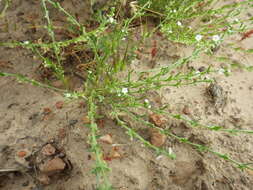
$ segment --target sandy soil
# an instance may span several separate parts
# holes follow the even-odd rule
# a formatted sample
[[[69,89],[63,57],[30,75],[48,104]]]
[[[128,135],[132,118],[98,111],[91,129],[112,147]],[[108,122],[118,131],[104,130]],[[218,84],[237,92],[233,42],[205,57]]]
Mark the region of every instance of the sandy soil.
[[[67,101],[60,93],[27,84],[17,82],[14,78],[0,78],[0,169],[18,168],[19,172],[0,172],[0,190],[93,190],[97,180],[90,172],[93,162],[89,152],[88,137],[88,128],[83,125],[83,118],[86,114],[86,106],[79,101]],[[158,158],[153,151],[142,147],[140,143],[135,140],[131,141],[124,131],[108,118],[104,118],[100,130],[100,134],[111,134],[114,144],[120,144],[119,149],[122,157],[107,162],[112,169],[110,179],[115,189],[121,190],[253,190],[253,172],[247,170],[243,171],[209,153],[201,153],[189,146],[168,138],[163,148],[171,148],[176,155],[178,159],[172,160],[163,156]],[[218,85],[222,87],[225,93],[227,103],[222,110],[218,110],[210,101],[210,97],[206,95],[207,84],[199,84],[191,86],[177,88],[173,87],[164,88],[159,92],[150,92],[149,99],[152,105],[156,107],[169,103],[169,112],[174,113],[180,113],[192,119],[196,119],[205,124],[212,124],[225,126],[225,128],[253,129],[253,77],[252,73],[239,69],[234,69],[230,76],[226,77],[222,74],[213,74],[209,76],[216,79]],[[189,138],[193,142],[207,145],[220,152],[229,154],[236,160],[247,163],[253,163],[253,153],[252,148],[253,140],[250,135],[229,135],[225,133],[208,131],[189,127],[181,122],[171,120],[167,126],[177,135]],[[4,19],[0,19],[0,42],[15,40],[33,40],[38,39],[46,32],[42,29],[31,30],[31,20],[37,25],[43,24],[39,1],[28,1],[14,0]],[[36,179],[37,173],[23,168],[27,161],[20,160],[18,155],[22,150],[32,153],[30,157],[38,159],[38,152],[47,143],[52,144],[57,150],[59,154],[66,154],[64,158],[69,164],[65,170],[58,174],[50,177],[50,184],[45,186],[39,184]],[[0,64],[0,71],[22,74],[32,78],[39,79],[37,70],[40,63],[30,51],[17,48],[15,49],[0,47]],[[173,45],[160,36],[156,34],[143,48],[142,54],[132,67],[141,66],[141,70],[150,66],[147,61],[152,43],[156,39],[159,49],[154,67],[168,64],[176,57],[181,57],[190,53],[192,49],[179,45]],[[239,42],[239,35],[225,41],[216,54],[230,57],[241,64],[248,66],[252,65],[253,55],[246,54],[238,52],[234,52],[227,48],[227,43],[233,41],[243,48],[253,48],[253,37]],[[204,55],[197,60],[182,68],[186,71],[192,68],[198,69],[202,67],[207,68],[210,64],[216,68],[222,68],[226,63],[216,61],[211,57]],[[82,21],[88,14],[85,10],[83,1],[77,0],[72,3],[66,0],[62,2],[63,6]],[[62,26],[61,15],[54,12],[53,18]],[[113,146],[100,143],[105,151],[111,150]],[[60,109],[56,107],[57,102],[63,102],[63,107]],[[142,125],[139,130],[145,136]],[[186,113],[184,107],[188,107]]]

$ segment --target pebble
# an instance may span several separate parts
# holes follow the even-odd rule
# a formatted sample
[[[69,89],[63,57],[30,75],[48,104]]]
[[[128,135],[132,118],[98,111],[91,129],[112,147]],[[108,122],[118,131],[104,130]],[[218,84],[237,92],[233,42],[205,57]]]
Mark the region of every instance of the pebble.
[[[18,157],[23,158],[27,155],[27,152],[25,151],[20,151],[17,153]]]
[[[150,114],[149,117],[149,121],[158,127],[162,127],[166,122],[162,117],[163,116],[154,113],[152,114]]]
[[[57,109],[62,109],[63,107],[64,102],[62,101],[58,101],[58,103],[57,101],[55,105]]]
[[[99,139],[100,141],[108,144],[112,144],[113,142],[111,135],[107,134],[105,135],[100,137]]]
[[[197,70],[201,72],[202,72],[206,70],[207,69],[203,66],[202,66]]]
[[[186,115],[190,115],[191,113],[189,107],[190,106],[184,106],[183,110],[181,111]]]
[[[111,158],[113,159],[117,159],[123,157],[121,155],[118,151],[114,150],[113,150],[110,155]]]
[[[157,147],[160,147],[165,143],[166,139],[166,135],[162,134],[156,129],[150,129],[149,133],[150,132],[151,139],[150,140],[151,144]]]
[[[60,158],[57,157],[53,159],[48,161],[43,164],[40,165],[39,168],[42,173],[49,175],[51,175],[61,171],[64,170],[66,165],[64,161]]]
[[[41,151],[43,155],[44,154],[46,156],[50,156],[54,154],[55,154],[56,150],[55,147],[54,147],[50,144],[48,144],[44,146]]]

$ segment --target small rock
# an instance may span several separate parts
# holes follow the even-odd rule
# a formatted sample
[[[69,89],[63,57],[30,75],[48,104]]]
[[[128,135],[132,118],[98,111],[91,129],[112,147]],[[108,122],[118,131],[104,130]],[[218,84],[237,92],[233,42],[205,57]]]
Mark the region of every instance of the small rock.
[[[49,185],[50,183],[50,179],[47,175],[43,174],[40,174],[37,178],[37,179],[41,184],[45,185]]]
[[[108,144],[112,144],[113,143],[112,138],[110,134],[106,134],[106,135],[100,137],[99,140],[103,142]]]
[[[43,109],[43,114],[46,115],[50,114],[52,111],[50,108],[47,107]]]
[[[23,158],[27,155],[27,152],[25,151],[20,151],[17,153],[18,157]]]
[[[15,161],[21,165],[27,168],[31,167],[29,165],[29,162],[25,159],[31,155],[31,152],[28,150],[21,150],[23,151],[19,151],[15,156]]]
[[[121,155],[118,151],[114,150],[110,153],[110,157],[113,159],[116,159],[121,158]]]
[[[156,129],[150,129],[150,132],[149,130],[151,138],[150,139],[151,144],[155,146],[160,147],[165,143],[166,139],[166,135],[162,134]]]
[[[181,111],[186,115],[190,115],[191,113],[189,107],[190,106],[184,106],[183,110]]]
[[[44,146],[41,151],[42,153],[43,154],[47,156],[51,156],[51,155],[55,154],[56,150],[55,147],[54,147],[50,144],[48,144]]]
[[[150,114],[149,117],[149,121],[158,127],[164,127],[162,126],[166,123],[165,119],[162,118],[162,116],[154,113],[152,114]]]
[[[207,93],[211,98],[213,105],[214,103],[214,107],[215,107],[217,112],[220,113],[226,105],[227,103],[227,92],[225,92],[221,86],[216,83],[212,83],[207,87],[206,91],[207,89]]]
[[[206,70],[207,69],[203,66],[202,66],[197,70],[201,72],[202,72]]]
[[[58,101],[58,103],[57,101],[55,105],[57,109],[62,109],[63,107],[64,102],[62,101]]]
[[[61,159],[57,157],[53,159],[48,161],[45,163],[40,165],[39,168],[41,172],[48,175],[52,175],[53,174],[61,171],[64,170],[66,165],[64,161]]]

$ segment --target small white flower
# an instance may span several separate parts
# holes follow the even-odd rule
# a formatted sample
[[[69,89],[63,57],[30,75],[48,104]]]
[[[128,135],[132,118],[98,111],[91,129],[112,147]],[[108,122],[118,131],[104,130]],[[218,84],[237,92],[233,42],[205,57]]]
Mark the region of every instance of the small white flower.
[[[176,13],[177,12],[174,8],[173,12]]]
[[[179,20],[177,23],[178,26],[182,26],[182,24]]]
[[[52,66],[49,64],[50,63],[44,62],[43,66],[47,68],[50,68]]]
[[[172,30],[169,30],[168,33],[172,33]]]
[[[121,92],[124,94],[127,94],[128,92],[128,88],[122,88]]]
[[[212,38],[212,39],[214,42],[218,42],[220,40],[220,36],[218,35],[214,35]]]
[[[27,45],[27,44],[31,43],[28,41],[24,41],[23,43]]]
[[[149,103],[149,100],[147,99],[144,100],[145,103]]]
[[[91,74],[92,74],[92,71],[89,70],[88,73]]]
[[[66,93],[64,94],[66,98],[70,98],[72,96],[71,93]]]
[[[151,105],[148,105],[149,110],[151,107]]]
[[[237,18],[233,20],[235,21],[233,22],[239,22],[239,19]]]
[[[196,75],[200,74],[200,71],[197,70],[195,73]]]
[[[222,68],[218,70],[219,75],[220,74],[224,74],[225,70]]]
[[[197,41],[201,41],[202,37],[203,36],[199,34],[195,36],[195,38]]]
[[[112,17],[109,17],[109,23],[114,23],[115,21],[116,20]]]

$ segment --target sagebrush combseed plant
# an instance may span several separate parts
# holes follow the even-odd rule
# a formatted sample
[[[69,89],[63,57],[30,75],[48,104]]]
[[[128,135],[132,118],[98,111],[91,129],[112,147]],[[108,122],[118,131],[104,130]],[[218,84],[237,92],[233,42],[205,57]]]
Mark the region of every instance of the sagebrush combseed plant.
[[[171,151],[155,146],[138,134],[134,127],[129,125],[120,115],[125,114],[133,120],[149,128],[154,128],[163,134],[195,148],[199,151],[212,153],[242,169],[253,169],[250,165],[235,160],[229,155],[218,152],[206,146],[194,143],[188,139],[175,135],[169,130],[158,127],[146,119],[148,111],[181,121],[200,129],[235,134],[239,133],[253,134],[252,130],[226,129],[221,126],[207,126],[178,114],[172,114],[166,110],[166,106],[157,109],[153,108],[145,97],[146,93],[152,90],[158,90],[164,87],[177,87],[185,85],[193,85],[199,83],[212,83],[212,79],[205,77],[210,73],[219,72],[211,67],[201,72],[194,70],[187,72],[180,71],[181,67],[194,60],[203,54],[213,55],[213,50],[223,43],[224,38],[240,32],[245,32],[252,27],[253,18],[245,20],[240,19],[240,14],[247,9],[253,7],[252,0],[238,1],[233,3],[229,2],[219,6],[220,0],[150,0],[128,1],[118,0],[107,4],[94,10],[96,1],[92,1],[90,8],[93,14],[95,26],[91,29],[82,24],[61,6],[59,2],[51,0],[41,0],[41,6],[44,13],[45,25],[50,40],[38,43],[34,41],[14,42],[1,42],[0,46],[5,46],[13,48],[20,47],[28,49],[41,59],[43,67],[51,71],[54,76],[63,82],[65,89],[59,89],[52,86],[49,80],[41,82],[30,79],[17,73],[8,73],[0,72],[0,77],[16,77],[19,81],[59,91],[68,99],[83,99],[88,105],[88,115],[90,122],[88,126],[90,130],[89,141],[91,147],[90,151],[95,154],[95,164],[92,172],[96,175],[98,180],[97,189],[102,190],[114,189],[107,178],[110,170],[103,158],[103,153],[97,140],[99,132],[96,122],[100,108],[106,109],[107,114],[132,138],[140,140],[145,146],[154,150],[157,155],[164,155],[176,160],[176,155]],[[193,49],[191,55],[179,58],[166,66],[153,68],[145,71],[132,71],[130,66],[136,58],[136,50],[156,32],[161,32],[170,42],[183,44]],[[90,52],[86,59],[76,56],[82,66],[83,88],[79,91],[70,91],[69,82],[65,75],[66,71],[64,65],[69,48],[73,52]],[[64,14],[69,27],[65,29],[72,33],[74,37],[60,41],[56,41],[54,24],[50,17],[49,6],[54,7],[54,11],[59,11]],[[133,32],[137,27],[142,28],[140,41],[133,40]],[[234,44],[230,44],[229,48],[251,54],[253,50],[242,50]],[[145,30],[144,22],[152,19],[153,25],[152,29]],[[1,20],[12,1],[6,0],[4,9],[0,15]],[[235,64],[228,68],[224,68],[223,73],[228,74]],[[143,115],[136,114],[135,110],[145,110]],[[229,62],[229,57],[215,57]],[[155,56],[156,50],[154,49],[150,56]],[[251,66],[244,69],[252,70]]]

